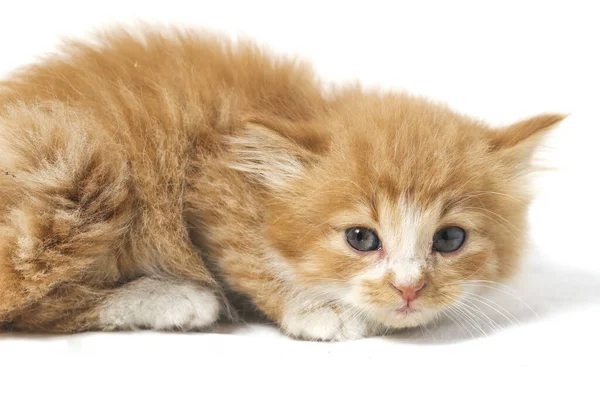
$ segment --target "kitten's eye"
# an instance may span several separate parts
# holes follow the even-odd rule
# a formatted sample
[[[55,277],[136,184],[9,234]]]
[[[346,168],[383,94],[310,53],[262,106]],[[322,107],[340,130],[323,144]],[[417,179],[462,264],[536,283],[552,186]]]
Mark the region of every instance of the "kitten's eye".
[[[433,238],[433,249],[441,253],[451,253],[456,251],[461,248],[465,241],[466,237],[466,232],[462,228],[455,226],[451,226],[443,228],[436,232]]]
[[[380,240],[377,235],[373,230],[367,228],[361,227],[354,227],[346,230],[346,238],[349,245],[355,249],[359,251],[364,252],[372,251],[380,249],[381,245]]]

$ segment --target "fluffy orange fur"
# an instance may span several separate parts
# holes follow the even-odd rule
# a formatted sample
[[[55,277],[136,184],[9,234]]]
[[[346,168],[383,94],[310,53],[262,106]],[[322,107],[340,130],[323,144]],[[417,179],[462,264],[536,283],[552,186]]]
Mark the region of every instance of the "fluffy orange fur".
[[[385,329],[425,324],[461,297],[466,280],[504,280],[515,272],[523,244],[528,201],[526,177],[532,152],[544,133],[564,117],[548,113],[507,127],[493,128],[418,97],[351,87],[326,91],[307,65],[269,54],[251,43],[234,43],[196,31],[149,31],[134,34],[119,30],[99,36],[94,43],[68,42],[60,53],[22,69],[0,85],[0,322],[5,329],[63,332],[131,328],[135,323],[106,323],[101,313],[138,280],[150,277],[158,282],[190,282],[219,299],[222,315],[232,294],[243,296],[291,335],[310,339],[339,340],[375,334]],[[397,313],[401,298],[389,282],[410,268],[412,278],[428,282],[415,304],[419,312]],[[467,241],[458,252],[446,255],[431,251],[432,236],[441,227],[455,225],[467,230]],[[344,230],[361,225],[376,231],[384,244],[382,252],[358,253],[345,243]],[[210,326],[217,317],[202,322]]]

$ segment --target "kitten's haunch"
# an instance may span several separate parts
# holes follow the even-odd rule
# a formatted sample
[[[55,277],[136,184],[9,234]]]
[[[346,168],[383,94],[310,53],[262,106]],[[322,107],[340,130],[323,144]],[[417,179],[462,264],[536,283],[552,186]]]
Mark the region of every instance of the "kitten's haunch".
[[[0,85],[0,323],[7,329],[58,332],[124,329],[204,329],[218,321],[232,292],[243,296],[292,336],[318,340],[341,340],[373,335],[386,330],[427,324],[464,296],[470,280],[504,280],[515,272],[525,235],[525,217],[529,200],[526,178],[532,153],[543,135],[564,116],[545,114],[504,128],[492,128],[433,103],[407,94],[367,91],[355,86],[326,91],[305,64],[273,56],[250,43],[233,43],[193,31],[146,31],[134,35],[120,30],[98,37],[96,43],[69,42],[57,54],[19,71]]]

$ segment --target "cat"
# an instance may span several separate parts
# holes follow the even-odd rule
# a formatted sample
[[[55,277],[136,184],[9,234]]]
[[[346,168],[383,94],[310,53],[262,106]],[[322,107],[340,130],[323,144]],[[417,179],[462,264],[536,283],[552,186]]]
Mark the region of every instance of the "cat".
[[[328,89],[306,63],[272,54],[250,41],[232,41],[200,31],[144,28],[137,31],[118,29],[96,35],[93,41],[67,41],[57,53],[13,73],[0,84],[0,322],[3,330],[70,333],[94,330],[206,330],[222,318],[235,318],[236,308],[229,300],[236,294],[294,338],[313,340],[350,340],[429,323],[464,296],[473,280],[502,281],[516,274],[525,238],[526,215],[530,197],[527,188],[532,154],[544,136],[566,116],[546,113],[505,127],[491,127],[421,97],[351,86]]]

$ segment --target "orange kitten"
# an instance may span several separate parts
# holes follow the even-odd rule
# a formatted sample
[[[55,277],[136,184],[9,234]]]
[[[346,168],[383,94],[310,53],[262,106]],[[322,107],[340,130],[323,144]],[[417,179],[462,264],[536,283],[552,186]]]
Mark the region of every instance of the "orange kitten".
[[[502,280],[515,273],[522,245],[528,199],[525,188],[530,156],[544,133],[564,117],[546,114],[503,128],[492,128],[425,100],[404,94],[367,91],[352,87],[326,94],[308,66],[273,56],[248,43],[235,44],[194,32],[149,32],[136,36],[120,30],[100,37],[95,44],[67,43],[61,53],[24,69],[0,85],[0,320],[5,329],[64,332],[141,328],[164,329],[203,329],[230,311],[227,299],[240,294],[291,335],[308,339],[339,340],[374,335],[383,330],[426,324],[460,299],[469,280]]]

